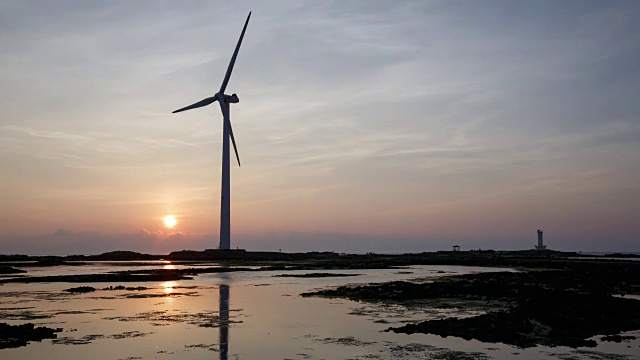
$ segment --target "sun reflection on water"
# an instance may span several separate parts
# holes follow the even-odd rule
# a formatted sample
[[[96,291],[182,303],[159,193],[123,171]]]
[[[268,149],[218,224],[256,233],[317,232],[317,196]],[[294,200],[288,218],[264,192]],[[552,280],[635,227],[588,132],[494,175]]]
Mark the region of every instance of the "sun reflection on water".
[[[161,283],[161,285],[164,289],[164,293],[168,296],[166,297],[170,297],[173,292],[173,288],[177,285],[175,281],[169,281]]]

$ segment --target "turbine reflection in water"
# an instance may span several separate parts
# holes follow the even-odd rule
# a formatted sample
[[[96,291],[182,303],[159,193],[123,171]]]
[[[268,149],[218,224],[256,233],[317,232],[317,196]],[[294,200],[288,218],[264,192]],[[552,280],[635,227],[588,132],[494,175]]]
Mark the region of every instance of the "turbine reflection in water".
[[[220,360],[227,360],[228,358],[229,327],[229,300],[230,286],[222,283],[219,287],[219,315],[220,319],[219,336],[219,345],[220,349],[219,356]]]

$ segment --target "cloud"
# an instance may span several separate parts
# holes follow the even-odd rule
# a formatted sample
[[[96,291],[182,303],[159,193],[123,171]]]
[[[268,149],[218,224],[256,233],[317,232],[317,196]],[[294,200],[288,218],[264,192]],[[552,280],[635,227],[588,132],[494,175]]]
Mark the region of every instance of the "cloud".
[[[637,233],[637,225],[621,214],[637,209],[620,198],[637,198],[637,155],[640,151],[637,87],[640,77],[638,41],[640,6],[630,2],[561,2],[460,4],[452,2],[282,3],[189,3],[200,11],[184,11],[184,3],[73,3],[52,5],[30,2],[0,2],[0,150],[1,182],[0,247],[16,233],[47,240],[33,243],[42,251],[108,250],[122,246],[149,251],[175,245],[211,247],[217,212],[222,121],[216,106],[173,115],[171,111],[215,93],[247,12],[254,11],[228,91],[237,92],[242,102],[232,107],[233,127],[244,166],[233,169],[234,233],[266,238],[270,231],[311,234],[297,239],[311,250],[331,243],[331,234],[364,247],[419,249],[420,238],[435,244],[449,232],[461,241],[474,236],[481,242],[497,230],[484,228],[485,237],[472,225],[509,223],[512,238],[528,233],[530,225],[550,218],[541,202],[533,206],[528,198],[555,200],[554,215],[565,220],[588,205],[617,210],[592,213],[594,238],[606,239],[614,224],[623,230],[613,241],[624,242]],[[154,230],[159,215],[180,211],[185,217],[183,233]],[[55,237],[49,234],[61,225],[79,230]],[[577,243],[584,235],[567,230],[566,244]]]

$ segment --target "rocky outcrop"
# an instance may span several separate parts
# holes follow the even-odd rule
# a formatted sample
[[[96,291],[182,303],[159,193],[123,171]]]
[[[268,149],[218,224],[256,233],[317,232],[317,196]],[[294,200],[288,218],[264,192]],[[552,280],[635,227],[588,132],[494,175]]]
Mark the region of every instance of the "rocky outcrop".
[[[5,323],[0,323],[0,349],[7,348],[14,348],[27,345],[31,341],[40,341],[44,339],[54,339],[57,337],[56,333],[63,330],[59,328],[55,329],[44,327],[37,327],[32,323],[28,323],[20,325],[9,325]]]

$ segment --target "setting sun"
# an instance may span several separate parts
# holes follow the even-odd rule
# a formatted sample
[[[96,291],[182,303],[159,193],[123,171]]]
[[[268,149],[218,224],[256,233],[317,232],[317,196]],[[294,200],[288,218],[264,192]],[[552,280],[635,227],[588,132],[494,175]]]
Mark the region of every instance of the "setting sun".
[[[169,228],[173,228],[177,223],[177,219],[172,215],[168,215],[163,218],[164,225]]]

